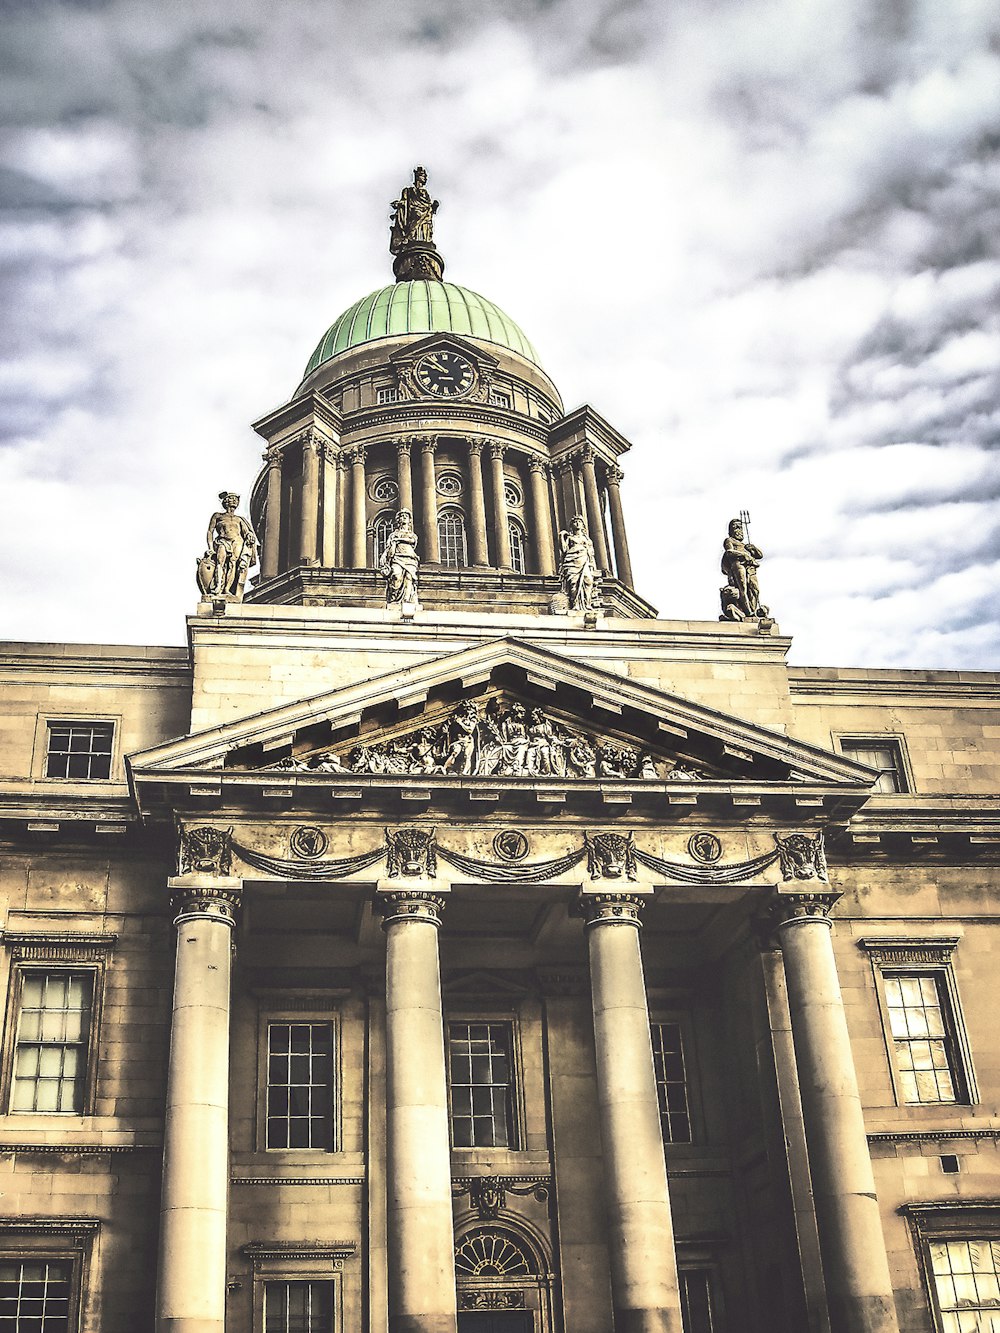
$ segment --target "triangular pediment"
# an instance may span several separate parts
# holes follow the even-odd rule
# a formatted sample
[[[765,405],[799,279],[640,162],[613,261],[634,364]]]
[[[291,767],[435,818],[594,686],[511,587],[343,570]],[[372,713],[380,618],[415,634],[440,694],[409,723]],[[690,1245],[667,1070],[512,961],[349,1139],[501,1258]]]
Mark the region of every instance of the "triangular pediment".
[[[131,757],[130,767],[136,781],[155,780],[157,775],[214,772],[273,780],[276,774],[300,775],[334,784],[358,781],[376,783],[423,778],[439,783],[617,783],[696,786],[820,785],[866,795],[875,775],[855,762],[743,720],[514,639],[505,639],[467,649],[359,684],[347,686],[165,744]]]
[[[409,343],[402,349],[392,354],[389,358],[390,364],[399,365],[413,362],[430,353],[445,349],[460,353],[479,365],[493,369],[499,364],[497,358],[475,343],[453,332],[435,332],[418,341]]]

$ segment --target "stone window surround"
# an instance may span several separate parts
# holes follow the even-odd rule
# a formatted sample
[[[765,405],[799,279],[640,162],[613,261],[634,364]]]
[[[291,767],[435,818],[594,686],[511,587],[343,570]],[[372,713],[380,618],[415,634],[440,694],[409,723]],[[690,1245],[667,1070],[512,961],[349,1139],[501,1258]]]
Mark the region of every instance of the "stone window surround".
[[[903,789],[897,793],[874,793],[876,798],[890,796],[904,796],[911,795],[916,791],[904,733],[898,731],[870,732],[852,730],[831,732],[833,748],[846,758],[853,758],[843,748],[843,742],[860,746],[868,746],[873,749],[882,748],[888,744],[896,748],[899,758],[899,772]]]
[[[90,1288],[89,1281],[93,1238],[100,1229],[100,1221],[94,1218],[61,1216],[0,1217],[0,1261],[63,1262],[70,1265],[70,1306],[69,1329],[75,1331],[81,1326],[83,1296]]]
[[[944,1106],[976,1106],[979,1101],[978,1088],[952,958],[961,936],[866,936],[857,940],[858,945],[868,956],[872,971],[895,1104],[910,1114],[919,1114],[924,1108]],[[894,1049],[884,983],[885,975],[901,974],[933,974],[941,981],[945,1011],[944,1015],[955,1054],[956,1101],[948,1103],[913,1103],[905,1100]]]
[[[925,1299],[932,1316],[935,1333],[943,1333],[943,1324],[929,1249],[931,1242],[953,1240],[1000,1240],[1000,1206],[995,1199],[959,1199],[952,1197],[944,1200],[903,1204],[899,1210],[909,1224],[921,1277]]]
[[[729,1327],[726,1317],[726,1307],[721,1260],[728,1247],[728,1239],[711,1233],[698,1239],[687,1240],[677,1237],[675,1242],[679,1278],[686,1273],[703,1273],[707,1276],[709,1295],[713,1324],[720,1328]]]
[[[28,1117],[55,1117],[64,1122],[78,1121],[94,1114],[97,1091],[97,1077],[107,960],[117,941],[117,934],[100,934],[2,931],[2,942],[8,951],[9,969],[5,1026],[0,1064],[0,1106],[4,1115],[15,1116],[22,1126]],[[58,971],[87,971],[93,975],[92,1004],[82,1110],[78,1112],[54,1111],[15,1112],[10,1110],[13,1068],[20,1014],[23,977],[26,971]]]
[[[107,713],[83,714],[75,712],[45,710],[37,713],[31,765],[31,778],[48,783],[79,783],[94,784],[123,783],[125,779],[121,751],[122,715]],[[49,723],[111,724],[113,728],[110,770],[108,778],[67,778],[47,776]]]
[[[506,1024],[510,1033],[511,1073],[512,1084],[511,1093],[512,1121],[510,1126],[512,1142],[506,1146],[491,1148],[481,1146],[461,1147],[451,1143],[451,1151],[457,1163],[466,1155],[485,1154],[494,1158],[499,1154],[518,1154],[524,1151],[526,1124],[524,1097],[523,1057],[520,1018],[516,1008],[502,1003],[492,1007],[488,1002],[479,1006],[446,1007],[444,1018],[446,1049],[445,1063],[448,1097],[449,1133],[452,1123],[449,1028],[452,1023],[481,1023]]]
[[[327,1162],[332,1155],[343,1151],[342,1106],[343,1087],[342,1068],[342,1017],[338,1004],[339,996],[326,1002],[320,997],[308,996],[299,1001],[277,999],[259,1003],[257,1018],[256,1112],[254,1119],[254,1151],[278,1163]],[[267,1148],[268,1028],[271,1023],[326,1023],[332,1028],[332,1075],[333,1083],[331,1099],[332,1123],[331,1149],[311,1148]]]
[[[345,1261],[355,1257],[357,1247],[354,1241],[319,1242],[311,1240],[300,1242],[283,1241],[271,1242],[251,1242],[243,1247],[242,1253],[252,1264],[252,1328],[255,1333],[263,1333],[265,1288],[267,1283],[297,1281],[330,1282],[333,1287],[333,1328],[338,1331],[344,1327],[343,1302],[343,1269]]]
[[[698,1076],[694,1031],[691,1012],[685,1007],[657,1002],[653,993],[648,993],[650,1029],[659,1024],[674,1024],[679,1025],[684,1064],[690,1138],[686,1141],[672,1142],[664,1141],[664,1148],[669,1153],[671,1149],[679,1147],[683,1149],[706,1144],[706,1136],[700,1094],[700,1080]]]

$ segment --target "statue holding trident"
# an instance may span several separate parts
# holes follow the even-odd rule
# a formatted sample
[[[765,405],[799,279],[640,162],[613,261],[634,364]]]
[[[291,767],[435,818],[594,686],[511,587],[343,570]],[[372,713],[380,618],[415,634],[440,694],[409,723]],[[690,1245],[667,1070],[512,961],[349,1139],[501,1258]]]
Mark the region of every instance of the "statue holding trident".
[[[416,548],[417,539],[409,509],[401,509],[397,514],[385,548],[378,571],[386,581],[386,606],[396,603],[416,604],[419,561]]]
[[[749,541],[749,514],[742,510],[740,517],[732,520],[729,524],[721,561],[721,568],[728,581],[720,591],[722,610],[719,620],[759,620],[769,618],[769,609],[761,604],[757,572],[763,552]]]
[[[395,257],[393,268],[397,281],[417,279],[441,281],[444,270],[444,261],[438,253],[433,238],[433,220],[440,203],[432,198],[427,189],[427,173],[425,167],[417,166],[413,173],[413,183],[403,188],[398,199],[392,202],[390,242],[389,249]]]
[[[242,601],[247,573],[258,557],[258,541],[250,522],[235,512],[240,500],[239,494],[223,492],[218,495],[224,509],[214,512],[209,522],[206,540],[206,553],[198,560],[197,579],[199,588],[205,598],[221,598],[235,602]]]

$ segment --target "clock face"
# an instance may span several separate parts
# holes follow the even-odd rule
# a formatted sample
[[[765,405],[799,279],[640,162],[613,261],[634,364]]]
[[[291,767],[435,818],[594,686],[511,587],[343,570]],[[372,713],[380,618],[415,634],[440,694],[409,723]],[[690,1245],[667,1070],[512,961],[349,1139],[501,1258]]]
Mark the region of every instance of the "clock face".
[[[467,392],[474,383],[475,373],[472,364],[459,354],[445,349],[422,357],[415,367],[416,381],[425,392],[441,397],[459,396]]]

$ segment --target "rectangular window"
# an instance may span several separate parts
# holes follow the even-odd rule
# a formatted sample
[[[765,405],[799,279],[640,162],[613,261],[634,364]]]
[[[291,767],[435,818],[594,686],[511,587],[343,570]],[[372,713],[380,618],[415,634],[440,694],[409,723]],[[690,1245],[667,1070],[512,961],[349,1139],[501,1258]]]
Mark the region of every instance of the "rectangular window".
[[[393,403],[398,400],[398,390],[394,387],[381,387],[376,389],[376,401],[378,405]]]
[[[273,1022],[268,1025],[267,1054],[266,1147],[270,1149],[312,1149],[330,1151],[333,1145],[333,1029],[330,1023],[300,1022]]]
[[[81,1114],[84,1108],[94,990],[94,973],[85,971],[24,969],[20,976],[20,1004],[13,1065],[10,1107],[11,1112],[57,1112]]]
[[[49,721],[45,773],[48,778],[77,779],[106,779],[110,777],[114,723],[75,721]]]
[[[654,1065],[664,1143],[688,1143],[692,1140],[687,1081],[681,1027],[679,1022],[659,1022],[651,1024],[651,1031]]]
[[[28,1258],[0,1258],[0,1333],[69,1333],[72,1295],[72,1263],[68,1260],[52,1260]]]
[[[267,1281],[264,1286],[265,1333],[333,1333],[333,1285],[330,1281],[292,1280],[288,1281]]]
[[[908,791],[900,741],[889,737],[858,737],[840,739],[841,752],[849,758],[878,771],[879,776],[873,788],[873,792],[891,794]]]
[[[960,1092],[954,1034],[940,973],[885,973],[884,978],[885,996],[891,1038],[904,1102],[913,1104],[957,1102]]]
[[[490,404],[506,409],[510,409],[512,405],[512,401],[510,395],[500,390],[491,390],[489,397]]]
[[[511,1024],[502,1022],[458,1022],[449,1024],[449,1066],[450,1070],[453,1142],[455,1147],[517,1147],[514,1108],[514,1093]]]
[[[716,1327],[713,1310],[711,1272],[704,1269],[692,1269],[679,1271],[683,1333],[715,1333]]]
[[[1000,1240],[980,1239],[961,1239],[933,1240],[927,1246],[943,1333],[989,1333],[1000,1328]]]

